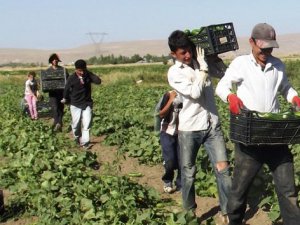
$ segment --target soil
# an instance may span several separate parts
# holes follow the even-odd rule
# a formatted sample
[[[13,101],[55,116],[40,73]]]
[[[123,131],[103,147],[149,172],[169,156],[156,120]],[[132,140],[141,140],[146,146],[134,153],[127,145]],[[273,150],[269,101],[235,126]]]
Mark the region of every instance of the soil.
[[[91,140],[93,145],[90,151],[95,152],[97,155],[100,166],[99,170],[95,170],[95,173],[105,173],[109,171],[121,175],[125,175],[131,172],[139,172],[144,175],[141,177],[132,177],[133,180],[144,186],[152,187],[158,191],[163,199],[173,199],[177,204],[169,209],[176,211],[181,211],[181,194],[177,192],[169,194],[163,192],[161,178],[163,171],[163,165],[158,165],[154,166],[140,165],[136,158],[118,156],[116,147],[106,146],[101,144],[105,137],[92,137]],[[217,225],[218,223],[218,214],[219,210],[217,198],[203,197],[196,196],[196,202],[198,206],[196,212],[197,217],[199,218],[200,224],[205,224],[205,222],[208,218],[213,217]],[[246,215],[246,225],[272,225],[272,223],[265,212],[261,210],[254,210],[248,209]],[[23,218],[18,220],[11,220],[0,223],[4,225],[28,225],[36,221],[36,218]],[[3,195],[6,195],[5,191]]]

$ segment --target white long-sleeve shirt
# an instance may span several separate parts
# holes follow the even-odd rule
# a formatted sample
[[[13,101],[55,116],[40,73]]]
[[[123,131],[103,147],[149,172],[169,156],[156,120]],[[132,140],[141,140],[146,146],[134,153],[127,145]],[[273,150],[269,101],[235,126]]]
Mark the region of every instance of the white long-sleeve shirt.
[[[27,95],[34,95],[33,90],[32,92],[31,86],[35,85],[34,84],[34,82],[29,80],[26,80],[25,85],[25,89],[24,94]]]
[[[208,78],[205,82],[205,84],[203,87],[203,79],[201,79],[200,72],[198,69],[195,70],[187,65],[180,62],[176,60],[175,64],[170,67],[168,73],[168,79],[170,86],[176,90],[180,95],[182,100],[183,106],[179,114],[179,125],[178,130],[183,131],[193,131],[206,130],[209,126],[210,121],[213,127],[214,126],[219,123],[217,109],[215,103],[214,97],[214,93],[211,81]]]
[[[280,107],[277,95],[281,93],[288,102],[292,102],[292,98],[298,94],[291,86],[287,78],[284,65],[281,60],[275,57],[271,56],[268,58],[267,63],[264,69],[257,63],[252,53],[248,55],[240,56],[233,60],[222,79],[219,82],[216,88],[216,94],[225,102],[227,102],[227,97],[231,92],[233,84],[236,84],[237,90],[237,95],[242,101],[245,107],[250,110],[254,110],[260,112],[278,112]]]

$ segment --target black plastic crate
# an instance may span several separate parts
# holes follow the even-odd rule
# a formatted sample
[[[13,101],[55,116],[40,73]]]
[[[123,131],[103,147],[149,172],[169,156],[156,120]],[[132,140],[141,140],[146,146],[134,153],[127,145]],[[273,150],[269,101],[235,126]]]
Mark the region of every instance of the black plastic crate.
[[[43,70],[41,72],[41,88],[43,92],[45,92],[53,90],[63,90],[65,86],[66,82],[66,73],[65,69],[59,69],[55,71],[51,71]]]
[[[52,114],[52,110],[50,102],[46,101],[48,102],[44,101],[38,101],[37,104],[37,109],[39,117],[48,116],[50,116]]]
[[[204,27],[201,27],[200,30],[198,34],[194,34],[190,36],[191,40],[196,44],[194,45],[199,45],[204,49],[205,55],[218,54],[222,53],[239,49],[239,48],[236,36],[234,29],[233,23],[223,23],[225,24],[220,24],[212,25]]]
[[[65,80],[61,79],[54,79],[56,80],[52,79],[54,80],[42,80],[41,83],[41,88],[43,92],[46,92],[54,90],[63,90],[65,86]]]
[[[238,142],[247,145],[269,144],[273,145],[278,144],[295,144],[300,143],[300,118],[296,118],[277,120],[262,118],[258,116],[257,112],[253,111],[242,111],[242,113],[238,115],[230,114],[230,139],[234,142]]]

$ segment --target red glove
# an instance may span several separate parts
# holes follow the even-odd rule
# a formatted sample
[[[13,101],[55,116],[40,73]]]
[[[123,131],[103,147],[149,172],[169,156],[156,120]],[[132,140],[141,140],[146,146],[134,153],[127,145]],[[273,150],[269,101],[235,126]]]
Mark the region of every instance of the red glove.
[[[240,109],[244,106],[242,101],[234,94],[229,94],[227,98],[227,99],[229,103],[229,108],[231,113],[234,114],[238,114],[240,113]]]
[[[292,103],[298,107],[299,109],[300,107],[300,97],[296,96],[294,96],[292,100]]]

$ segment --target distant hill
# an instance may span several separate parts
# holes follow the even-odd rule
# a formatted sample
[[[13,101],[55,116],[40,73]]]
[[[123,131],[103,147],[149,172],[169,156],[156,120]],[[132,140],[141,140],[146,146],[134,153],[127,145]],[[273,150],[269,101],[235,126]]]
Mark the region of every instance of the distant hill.
[[[97,46],[92,44],[80,46],[80,47],[69,49],[43,50],[31,49],[12,49],[0,48],[0,65],[3,64],[12,62],[19,63],[40,63],[47,64],[49,55],[54,52],[57,52],[60,56],[64,64],[69,64],[80,58],[87,59],[97,54],[108,55],[112,54],[116,56],[122,55],[123,56],[131,56],[135,54],[142,56],[149,54],[158,56],[170,54],[168,49],[167,40],[136,40],[138,41],[119,42],[103,43]],[[280,48],[273,51],[274,55],[279,56],[287,56],[300,55],[300,33],[296,33],[294,34],[289,34],[277,36],[277,38]],[[239,37],[238,40],[239,46],[239,50],[222,54],[221,57],[226,58],[232,58],[238,55],[250,53],[250,47],[248,41],[248,37]]]

